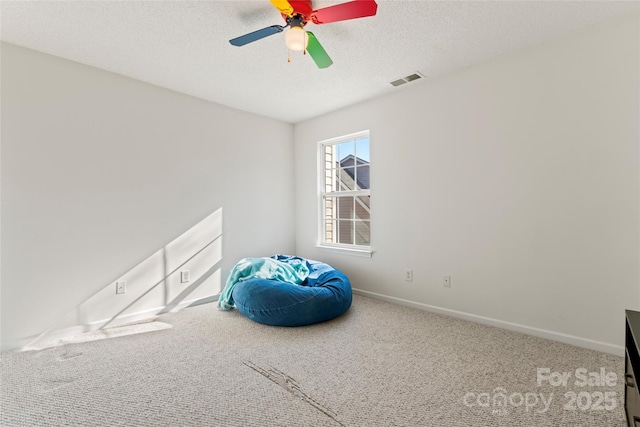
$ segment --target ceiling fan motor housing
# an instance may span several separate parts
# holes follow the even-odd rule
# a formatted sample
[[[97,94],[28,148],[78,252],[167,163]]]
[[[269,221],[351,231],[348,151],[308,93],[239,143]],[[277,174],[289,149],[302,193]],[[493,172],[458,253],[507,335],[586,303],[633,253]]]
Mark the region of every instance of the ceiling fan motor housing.
[[[303,28],[307,23],[307,21],[302,15],[298,14],[293,15],[295,16],[290,17],[286,17],[285,19],[289,27],[294,27],[299,26],[297,27]]]

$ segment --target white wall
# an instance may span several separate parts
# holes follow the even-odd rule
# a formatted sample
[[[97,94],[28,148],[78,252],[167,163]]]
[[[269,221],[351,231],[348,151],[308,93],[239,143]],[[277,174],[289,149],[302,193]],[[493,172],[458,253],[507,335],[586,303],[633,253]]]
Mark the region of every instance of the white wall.
[[[452,313],[607,350],[623,344],[623,309],[640,309],[640,264],[639,33],[638,14],[589,31],[506,56],[446,77],[399,88],[398,93],[295,125],[284,123],[233,110],[96,69],[2,43],[1,273],[2,349],[24,342],[78,308],[108,297],[116,278],[161,274],[147,264],[190,236],[189,230],[204,223],[222,227],[222,239],[209,256],[218,269],[211,277],[221,281],[238,258],[289,252],[332,263],[350,275],[356,288],[407,303]],[[316,250],[316,142],[370,128],[372,145],[373,255],[371,259],[330,254]],[[414,268],[414,282],[403,282],[403,268]],[[452,289],[441,287],[443,274],[452,274]]]
[[[116,298],[114,280],[147,267],[156,255],[161,259],[190,228],[215,215],[215,223],[207,227],[210,231],[222,226],[222,238],[208,263],[220,266],[214,277],[223,281],[230,268],[242,257],[294,252],[293,125],[234,110],[73,62],[2,43],[2,189],[2,278],[2,349],[12,347],[43,331],[73,310],[105,293]],[[176,291],[164,290],[166,297],[176,296]],[[188,248],[189,241],[178,246]]]
[[[327,261],[346,271],[357,289],[403,300],[408,303],[600,349],[619,353],[624,341],[624,309],[640,309],[639,114],[639,21],[637,13],[587,31],[505,56],[446,77],[404,86],[394,94],[301,123],[295,126],[297,254]],[[315,247],[317,230],[316,159],[318,141],[366,129],[371,130],[372,232],[373,258],[359,258],[321,252]],[[414,268],[414,282],[403,282],[403,268]],[[452,275],[452,288],[442,288],[442,275]]]

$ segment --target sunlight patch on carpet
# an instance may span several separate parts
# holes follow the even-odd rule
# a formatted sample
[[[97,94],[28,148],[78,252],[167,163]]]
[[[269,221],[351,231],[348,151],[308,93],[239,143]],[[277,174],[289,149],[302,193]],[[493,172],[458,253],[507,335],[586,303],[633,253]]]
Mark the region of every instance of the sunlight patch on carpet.
[[[71,337],[27,348],[24,350],[42,350],[48,348],[57,347],[72,344],[84,343],[139,334],[169,329],[174,327],[170,324],[158,321],[151,321],[110,328],[102,329],[85,333]]]

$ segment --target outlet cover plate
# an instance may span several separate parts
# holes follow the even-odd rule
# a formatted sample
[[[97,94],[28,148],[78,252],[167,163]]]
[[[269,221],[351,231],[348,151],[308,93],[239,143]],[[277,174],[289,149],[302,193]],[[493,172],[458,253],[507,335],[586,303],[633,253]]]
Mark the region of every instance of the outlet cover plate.
[[[180,274],[180,279],[181,283],[188,283],[190,280],[190,271],[188,270],[182,270]]]
[[[451,286],[451,277],[450,275],[447,275],[443,276],[443,287],[447,287],[450,288]]]
[[[117,281],[116,284],[116,294],[122,294],[126,293],[126,281]]]

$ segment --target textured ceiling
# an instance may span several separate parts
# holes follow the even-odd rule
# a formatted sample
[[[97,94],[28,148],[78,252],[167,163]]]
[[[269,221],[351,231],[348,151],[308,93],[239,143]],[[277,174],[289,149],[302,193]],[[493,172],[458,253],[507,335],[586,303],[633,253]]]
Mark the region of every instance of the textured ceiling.
[[[330,68],[319,70],[309,57],[294,52],[289,64],[282,34],[278,34],[242,47],[231,46],[227,40],[267,26],[283,24],[281,16],[268,0],[232,1],[4,1],[0,2],[1,40],[114,72],[160,86],[239,109],[294,123],[374,97],[407,88],[419,83],[394,88],[389,82],[419,71],[429,79],[605,21],[640,8],[639,1],[470,1],[400,1],[378,0],[378,14],[374,17],[321,25],[307,24],[335,62]],[[313,3],[318,8],[341,2],[319,1]]]

